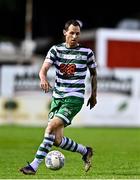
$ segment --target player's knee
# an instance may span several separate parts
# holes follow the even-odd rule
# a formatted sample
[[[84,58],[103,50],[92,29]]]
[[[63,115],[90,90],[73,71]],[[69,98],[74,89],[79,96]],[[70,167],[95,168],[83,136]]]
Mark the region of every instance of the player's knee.
[[[55,128],[50,124],[49,124],[46,129],[45,132],[45,134],[52,134],[53,133]]]

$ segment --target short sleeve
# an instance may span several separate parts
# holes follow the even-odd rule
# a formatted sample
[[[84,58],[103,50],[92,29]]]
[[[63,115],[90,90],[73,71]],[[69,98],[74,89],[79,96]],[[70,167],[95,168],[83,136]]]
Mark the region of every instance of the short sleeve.
[[[87,60],[87,66],[90,68],[96,68],[97,66],[97,64],[95,58],[94,52],[90,49],[89,50]]]
[[[48,62],[52,64],[55,62],[56,58],[56,47],[54,46],[52,46],[48,52],[45,58],[44,62]]]

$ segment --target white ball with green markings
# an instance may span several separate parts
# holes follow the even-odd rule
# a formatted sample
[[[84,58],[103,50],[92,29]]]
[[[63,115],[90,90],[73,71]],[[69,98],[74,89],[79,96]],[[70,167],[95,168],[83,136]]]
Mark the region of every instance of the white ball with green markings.
[[[59,170],[60,169],[64,166],[65,162],[65,157],[62,152],[61,152],[57,150],[52,150],[54,151],[50,151],[45,158],[45,163],[46,167],[52,170]]]

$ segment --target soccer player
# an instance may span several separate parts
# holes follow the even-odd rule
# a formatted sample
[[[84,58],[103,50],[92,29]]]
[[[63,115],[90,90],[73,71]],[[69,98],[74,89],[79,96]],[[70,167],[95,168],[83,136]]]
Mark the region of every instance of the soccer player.
[[[48,123],[44,134],[44,138],[38,149],[32,162],[28,163],[28,165],[20,169],[21,172],[28,175],[34,175],[47,154],[51,149],[53,145],[68,151],[80,153],[82,157],[85,173],[89,170],[92,165],[93,150],[92,147],[87,146],[80,144],[69,138],[64,136],[64,128],[70,125],[72,121],[75,116],[81,109],[84,103],[85,84],[85,80],[87,69],[89,69],[91,80],[91,94],[88,100],[87,105],[89,105],[91,110],[96,104],[97,80],[96,66],[97,67],[94,54],[92,50],[83,46],[79,44],[80,35],[81,31],[81,25],[79,21],[73,19],[66,22],[64,28],[63,33],[65,37],[65,42],[60,43],[62,44],[53,45],[48,52],[45,59],[39,72],[40,82],[40,86],[45,93],[46,93],[52,88],[50,84],[47,79],[47,73],[51,66],[54,65],[56,70],[55,87],[54,85],[50,111],[48,117]]]

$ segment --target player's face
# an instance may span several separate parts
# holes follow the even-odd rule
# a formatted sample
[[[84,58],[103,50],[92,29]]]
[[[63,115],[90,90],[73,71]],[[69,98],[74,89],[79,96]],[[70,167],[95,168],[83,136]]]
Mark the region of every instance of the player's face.
[[[81,27],[77,26],[70,25],[67,31],[64,31],[65,38],[66,40],[66,44],[68,48],[72,48],[76,47],[79,41],[80,33],[80,28]]]

